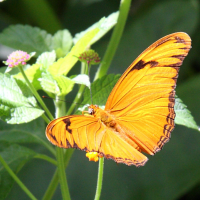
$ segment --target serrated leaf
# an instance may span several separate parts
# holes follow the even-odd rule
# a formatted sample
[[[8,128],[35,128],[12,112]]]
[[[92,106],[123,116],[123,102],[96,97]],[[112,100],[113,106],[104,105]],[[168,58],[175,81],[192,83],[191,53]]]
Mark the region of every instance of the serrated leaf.
[[[65,29],[66,30],[59,30],[58,33],[57,31],[53,37],[53,48],[55,49],[57,57],[58,58],[66,56],[66,55],[69,51],[72,46],[73,42],[72,37],[69,31]]]
[[[44,111],[38,108],[36,108],[37,104],[35,99],[32,95],[28,88],[23,82],[19,80],[16,83],[16,80],[8,74],[0,74],[0,81],[1,79],[0,86],[0,113],[1,119],[2,119],[8,123],[14,124],[15,123],[17,124],[22,123],[26,123],[42,115]]]
[[[89,76],[85,74],[82,74],[78,75],[71,80],[78,84],[82,84],[88,86],[86,87],[90,88],[91,82],[90,84]]]
[[[75,35],[74,40],[73,38],[74,43],[77,43],[79,39],[83,37],[87,32],[95,28],[99,28],[100,30],[96,36],[91,40],[90,45],[94,44],[97,41],[105,35],[117,22],[118,17],[119,13],[118,11],[117,12],[110,14],[108,17],[104,17],[100,19],[100,20],[84,31],[81,32],[76,34]]]
[[[60,96],[64,96],[70,92],[73,88],[74,84],[74,81],[69,78],[62,75],[59,75],[53,76],[49,73],[42,73],[42,78],[39,79],[41,85],[44,91]]]
[[[102,108],[104,108],[105,105],[109,95],[121,75],[118,75],[111,74],[104,76],[100,79],[98,79],[91,84],[92,96],[93,105],[94,103]],[[77,110],[81,111],[86,107],[91,104],[91,99],[90,92],[88,88],[86,88],[83,96],[84,100],[80,103],[84,105],[85,106],[82,106]],[[76,113],[81,113],[77,111]]]
[[[58,61],[54,63],[54,64],[49,67],[49,72],[53,75],[65,75],[68,73],[78,60],[77,58],[80,54],[84,52],[86,48],[90,45],[90,42],[97,33],[98,33],[99,29],[97,28],[94,29],[86,33],[76,44],[67,55],[63,58],[58,59]]]
[[[42,87],[44,91],[54,94],[59,94],[60,92],[60,88],[59,88],[57,83],[56,81],[50,73],[42,73],[42,78],[39,78],[40,84]]]
[[[189,128],[193,128],[194,129],[199,130],[199,128],[189,110],[188,110],[186,105],[184,104],[183,103],[181,99],[177,97],[175,99],[175,111],[176,115],[175,119],[175,123],[181,125],[185,126]]]
[[[36,57],[44,52],[51,51],[52,49],[52,35],[48,34],[47,32],[36,27],[32,27],[28,25],[12,25],[5,29],[4,29],[2,33],[0,33],[0,43],[6,46],[8,46],[15,49],[20,49],[29,53],[32,52],[36,52]]]
[[[39,64],[41,69],[41,71],[46,69],[55,62],[56,58],[56,55],[54,50],[50,52],[45,52],[40,55],[37,59],[36,64]]]
[[[22,168],[22,167],[26,162],[33,158],[36,154],[35,152],[25,147],[23,147],[19,145],[13,144],[15,145],[8,146],[8,147],[3,149],[0,153],[3,158],[15,174],[16,173]],[[5,199],[13,185],[14,181],[12,177],[10,176],[0,162],[0,175],[1,179],[0,184],[0,199]]]
[[[74,85],[74,81],[69,78],[62,75],[61,75],[54,76],[55,79],[60,89],[60,93],[57,94],[60,96],[64,96],[70,92],[72,91]]]

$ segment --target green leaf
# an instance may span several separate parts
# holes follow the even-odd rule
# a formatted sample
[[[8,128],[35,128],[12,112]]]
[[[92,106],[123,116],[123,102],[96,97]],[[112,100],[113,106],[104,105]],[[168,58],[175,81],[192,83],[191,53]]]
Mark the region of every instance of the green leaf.
[[[28,122],[32,120],[37,118],[42,115],[44,111],[38,108],[36,108],[37,104],[35,99],[29,89],[22,81],[18,80],[17,81],[12,77],[8,74],[0,74],[0,80],[1,78],[0,87],[0,102],[1,104],[0,109],[0,113],[1,119],[2,119],[8,123],[13,124],[27,123]]]
[[[42,78],[39,79],[41,85],[44,91],[48,92],[46,93],[52,93],[48,95],[52,96],[50,95],[53,94],[60,96],[64,96],[70,92],[72,91],[75,81],[72,80],[74,79],[71,79],[62,75],[57,75],[53,76],[49,73],[42,73]]]
[[[72,91],[74,85],[74,81],[69,78],[62,75],[58,75],[54,76],[54,77],[60,89],[60,93],[57,94],[60,96],[64,96],[70,92]]]
[[[28,123],[22,124],[16,124],[12,125],[8,124],[1,120],[0,121],[0,141],[5,141],[11,143],[38,143],[43,144],[43,141],[46,141],[46,138],[44,133],[45,131],[44,121],[40,119],[38,119]]]
[[[83,74],[84,75],[79,75],[71,79],[62,75],[58,75],[52,76],[51,74],[47,73],[42,73],[42,78],[39,79],[39,80],[44,91],[49,92],[56,95],[60,96],[64,96],[70,92],[71,92],[73,88],[75,83],[79,84],[83,84],[87,86],[88,87],[90,87],[89,77],[87,75]]]
[[[41,67],[41,71],[46,69],[55,62],[56,58],[56,55],[54,50],[50,52],[45,52],[40,55],[37,59],[36,63],[40,65]]]
[[[0,73],[5,73],[5,72],[7,68],[7,67],[2,66],[1,68],[0,66]]]
[[[94,44],[97,41],[103,37],[117,22],[118,17],[119,13],[117,10],[117,12],[110,14],[108,17],[104,17],[102,18],[97,22],[84,31],[81,32],[76,34],[73,40],[75,44],[76,43],[80,40],[79,39],[83,37],[86,33],[95,28],[99,28],[100,30],[92,40],[91,39],[90,45]]]
[[[69,31],[65,29],[66,30],[60,30],[56,33],[55,34],[53,37],[53,49],[55,49],[57,57],[58,58],[66,56],[66,55],[69,51],[72,46],[73,42],[72,37]]]
[[[185,126],[189,128],[193,128],[194,129],[199,130],[199,128],[189,110],[188,110],[186,105],[184,104],[183,103],[181,99],[180,98],[176,98],[175,101],[175,111],[176,115],[175,119],[175,123],[181,125]]]
[[[37,119],[32,121],[28,123],[20,124],[8,124],[5,122],[1,120],[0,121],[0,132],[3,131],[11,131],[16,130],[23,131],[36,134],[37,135],[41,137],[41,138],[45,138],[46,139],[44,132],[45,132],[45,125],[44,120],[43,120],[40,118]]]
[[[98,33],[99,29],[97,28],[95,28],[85,34],[76,44],[67,55],[63,58],[58,59],[58,61],[54,63],[54,64],[49,67],[49,72],[53,75],[65,75],[68,73],[78,60],[77,57],[86,50],[86,49],[90,44],[90,42],[97,33]]]
[[[0,153],[3,158],[12,170],[15,173],[19,172],[19,171],[23,166],[26,162],[33,158],[36,154],[35,152],[25,147],[23,147],[19,145],[14,144],[7,147],[8,148],[1,149]],[[13,185],[14,181],[13,179],[7,172],[4,168],[0,162],[0,175],[1,179],[0,184],[0,199],[4,199],[8,194]]]
[[[91,82],[90,84],[89,76],[85,74],[82,74],[78,75],[71,80],[78,84],[82,84],[88,86],[86,87],[90,88]]]
[[[91,84],[92,98],[93,104],[95,104],[102,108],[104,108],[105,105],[109,95],[113,88],[117,82],[121,75],[118,75],[111,74],[104,76],[100,79],[98,79]],[[88,105],[89,104],[91,104],[91,100],[90,91],[88,88],[86,88],[83,96],[84,100],[80,103],[84,105],[85,106],[82,106],[78,109],[77,114],[81,112],[78,111],[81,111],[85,109]]]
[[[45,126],[46,126],[44,122],[45,121],[40,118],[37,119],[32,121],[28,123],[20,124],[8,124],[5,122],[1,120],[0,121],[0,140],[1,142],[16,143],[35,143],[43,145],[46,148],[54,155],[55,153],[55,151],[51,144],[47,141],[47,139],[45,135]]]
[[[53,50],[52,49],[52,35],[48,34],[47,32],[36,27],[32,27],[28,25],[12,25],[7,28],[1,33],[0,34],[0,43],[6,46],[8,46],[15,49],[20,49],[29,53],[32,52],[36,52],[36,57],[44,52]]]
[[[42,78],[39,78],[40,84],[44,91],[48,93],[57,94],[61,93],[60,92],[60,88],[59,88],[57,83],[56,81],[50,73],[42,73]]]

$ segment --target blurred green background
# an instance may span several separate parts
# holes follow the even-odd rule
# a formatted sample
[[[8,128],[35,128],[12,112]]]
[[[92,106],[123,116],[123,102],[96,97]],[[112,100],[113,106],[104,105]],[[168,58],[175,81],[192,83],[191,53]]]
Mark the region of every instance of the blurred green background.
[[[126,200],[136,199],[155,200],[169,200],[174,199],[187,200],[200,199],[200,135],[197,131],[181,126],[177,126],[173,132],[170,142],[165,145],[162,151],[152,157],[148,156],[149,160],[144,167],[137,168],[134,166],[129,167],[122,164],[117,164],[111,160],[105,160],[104,175],[102,193],[101,199]],[[192,37],[192,48],[184,62],[181,68],[176,91],[178,95],[188,107],[198,124],[200,123],[200,43],[199,0],[133,0],[129,14],[127,23],[116,54],[109,69],[109,73],[122,73],[141,52],[158,39],[168,34],[181,31],[186,32]],[[0,31],[12,24],[27,24],[39,27],[52,34],[61,29],[68,29],[72,35],[86,29],[101,18],[119,10],[120,0],[37,0],[33,1],[29,0],[7,0],[0,3]],[[72,200],[86,200],[94,198],[97,178],[98,163],[88,162],[84,152],[76,150],[72,157],[69,165],[67,169],[67,175],[70,192]],[[21,179],[39,200],[41,199],[56,168],[45,161],[35,159],[28,162],[18,174]],[[28,198],[16,183],[5,200],[24,200]],[[94,45],[92,46],[102,58],[106,48],[112,31]],[[6,60],[5,53],[7,51],[4,46],[0,46],[0,54],[2,60]],[[46,153],[45,149],[37,144],[30,147],[40,152]],[[61,199],[60,188],[58,188],[53,198],[54,200]],[[73,74],[79,72],[79,65],[70,72]],[[92,68],[92,76],[95,73],[96,67]],[[69,100],[74,101],[69,94]],[[44,125],[41,129],[44,133]]]

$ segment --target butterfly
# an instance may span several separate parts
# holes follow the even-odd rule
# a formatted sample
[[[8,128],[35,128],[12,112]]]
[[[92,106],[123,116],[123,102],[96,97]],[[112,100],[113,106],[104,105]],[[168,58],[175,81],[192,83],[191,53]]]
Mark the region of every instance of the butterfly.
[[[46,136],[51,143],[59,147],[66,148],[75,148],[89,152],[97,152],[100,157],[104,157],[108,159],[112,159],[118,163],[123,163],[127,165],[143,166],[147,162],[148,158],[143,153],[153,155],[162,149],[163,145],[169,141],[174,126],[175,113],[174,109],[175,99],[175,90],[179,69],[184,59],[187,55],[191,47],[191,40],[188,34],[182,32],[178,32],[166,36],[155,42],[139,55],[123,74],[114,87],[107,100],[104,110],[95,105],[90,105],[88,109],[88,115],[73,115],[61,117],[50,122],[46,129]]]

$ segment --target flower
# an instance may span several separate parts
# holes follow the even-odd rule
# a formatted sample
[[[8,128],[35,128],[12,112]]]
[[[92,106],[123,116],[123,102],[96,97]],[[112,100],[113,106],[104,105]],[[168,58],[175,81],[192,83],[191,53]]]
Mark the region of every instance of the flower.
[[[24,65],[25,65],[28,60],[29,60],[31,56],[27,53],[20,50],[18,50],[16,51],[11,53],[8,57],[7,61],[3,63],[6,63],[4,64],[8,65],[8,67],[12,68],[19,65],[19,64]]]
[[[87,154],[86,152],[86,157],[90,158],[89,159],[89,161],[93,161],[96,162],[100,159],[98,158],[103,156],[101,156],[96,152],[88,152]]]
[[[90,49],[91,50],[88,50],[81,54],[80,55],[78,58],[81,62],[86,62],[88,64],[95,65],[100,63],[100,59],[98,53],[97,54],[94,50]]]

